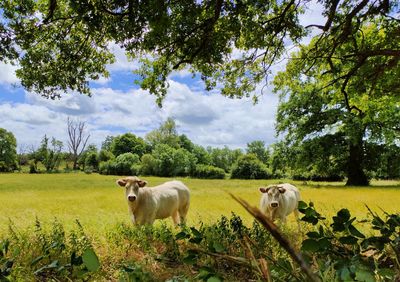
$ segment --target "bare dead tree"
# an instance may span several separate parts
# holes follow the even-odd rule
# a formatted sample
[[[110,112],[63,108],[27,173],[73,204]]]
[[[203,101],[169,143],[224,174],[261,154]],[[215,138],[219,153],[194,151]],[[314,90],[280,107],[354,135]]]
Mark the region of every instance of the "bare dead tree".
[[[67,123],[69,140],[68,139],[68,143],[69,151],[72,157],[73,163],[73,169],[76,170],[77,166],[78,160],[85,148],[88,140],[90,136],[86,131],[86,123],[81,121],[74,121],[72,120],[68,117]]]

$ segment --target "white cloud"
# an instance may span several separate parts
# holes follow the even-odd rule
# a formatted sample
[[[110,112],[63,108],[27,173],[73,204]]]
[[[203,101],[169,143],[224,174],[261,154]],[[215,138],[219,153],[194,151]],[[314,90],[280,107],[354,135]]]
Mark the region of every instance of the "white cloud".
[[[0,63],[0,84],[4,84],[3,85],[18,83],[19,81],[19,80],[16,76],[15,72],[17,68],[17,67],[12,65],[1,62]]]
[[[126,56],[125,51],[121,47],[114,43],[109,43],[109,48],[114,55],[116,60],[115,63],[108,65],[107,68],[110,72],[121,71],[131,71],[135,69],[137,65],[137,60],[131,60]]]
[[[91,136],[89,142],[100,146],[107,135],[115,135],[130,132],[142,137],[161,124],[169,117],[175,118],[178,128],[178,132],[185,134],[195,143],[205,146],[222,146],[226,145],[233,148],[245,147],[246,143],[256,140],[263,140],[268,144],[274,142],[274,118],[277,101],[276,97],[270,94],[262,96],[259,104],[253,105],[250,99],[232,100],[215,93],[211,94],[192,90],[187,85],[171,80],[169,92],[161,108],[156,106],[155,97],[142,90],[121,91],[110,88],[101,88],[93,89],[93,97],[72,93],[66,95],[59,100],[51,100],[45,99],[35,94],[26,93],[27,103],[4,103],[0,105],[0,122],[4,128],[13,132],[19,144],[32,145],[38,145],[44,135],[63,141],[67,150],[67,129],[66,122],[68,117],[85,121]]]
[[[91,81],[91,82],[96,84],[99,85],[103,85],[103,86],[108,84],[112,81],[111,77],[106,77],[108,78],[101,76],[99,79]]]

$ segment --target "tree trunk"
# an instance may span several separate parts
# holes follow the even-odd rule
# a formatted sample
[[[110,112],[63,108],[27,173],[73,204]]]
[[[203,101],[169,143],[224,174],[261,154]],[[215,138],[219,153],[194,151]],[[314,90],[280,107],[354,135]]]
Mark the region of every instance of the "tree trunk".
[[[348,179],[346,185],[347,186],[369,186],[369,180],[363,170],[363,159],[364,153],[363,146],[363,142],[362,138],[363,134],[361,134],[354,140],[350,140],[349,149],[349,158],[347,170],[347,175]]]
[[[78,163],[78,158],[75,156],[74,155],[73,162],[73,170],[77,170],[78,168],[77,161]]]

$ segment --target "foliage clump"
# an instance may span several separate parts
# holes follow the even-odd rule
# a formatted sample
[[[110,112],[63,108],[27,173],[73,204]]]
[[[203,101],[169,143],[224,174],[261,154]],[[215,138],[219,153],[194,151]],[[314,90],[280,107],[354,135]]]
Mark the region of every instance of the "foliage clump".
[[[33,231],[18,232],[11,225],[9,235],[0,237],[0,278],[5,281],[22,280],[108,280],[135,281],[248,281],[252,280],[289,281],[307,281],[307,277],[271,235],[255,220],[251,226],[245,224],[239,216],[233,213],[230,217],[222,216],[218,221],[209,224],[201,223],[197,226],[181,226],[173,229],[164,222],[151,226],[136,226],[120,223],[111,228],[101,242],[88,238],[78,221],[77,227],[67,234],[61,223],[55,220],[49,229],[37,220]],[[373,220],[363,221],[376,231],[368,235],[359,230],[357,220],[352,217],[347,209],[342,209],[329,221],[316,211],[313,205],[300,202],[299,211],[304,214],[302,228],[305,234],[283,227],[283,236],[288,237],[295,249],[300,251],[317,276],[323,281],[397,281],[400,277],[399,257],[400,253],[400,214],[385,214],[385,219],[370,211]]]
[[[200,164],[196,166],[193,176],[198,178],[213,179],[224,179],[225,177],[225,172],[223,169],[209,165]]]
[[[237,162],[233,165],[231,174],[231,178],[250,179],[266,179],[271,178],[271,173],[269,169],[259,160],[255,154],[248,154],[242,156],[238,158]]]

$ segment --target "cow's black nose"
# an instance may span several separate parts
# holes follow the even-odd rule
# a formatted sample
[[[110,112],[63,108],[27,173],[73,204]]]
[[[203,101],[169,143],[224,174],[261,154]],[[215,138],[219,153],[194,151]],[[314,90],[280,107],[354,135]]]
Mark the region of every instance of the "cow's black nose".
[[[273,208],[278,207],[278,203],[271,203],[271,207],[275,207]]]
[[[131,201],[131,202],[136,200],[136,196],[128,196],[128,200]]]

